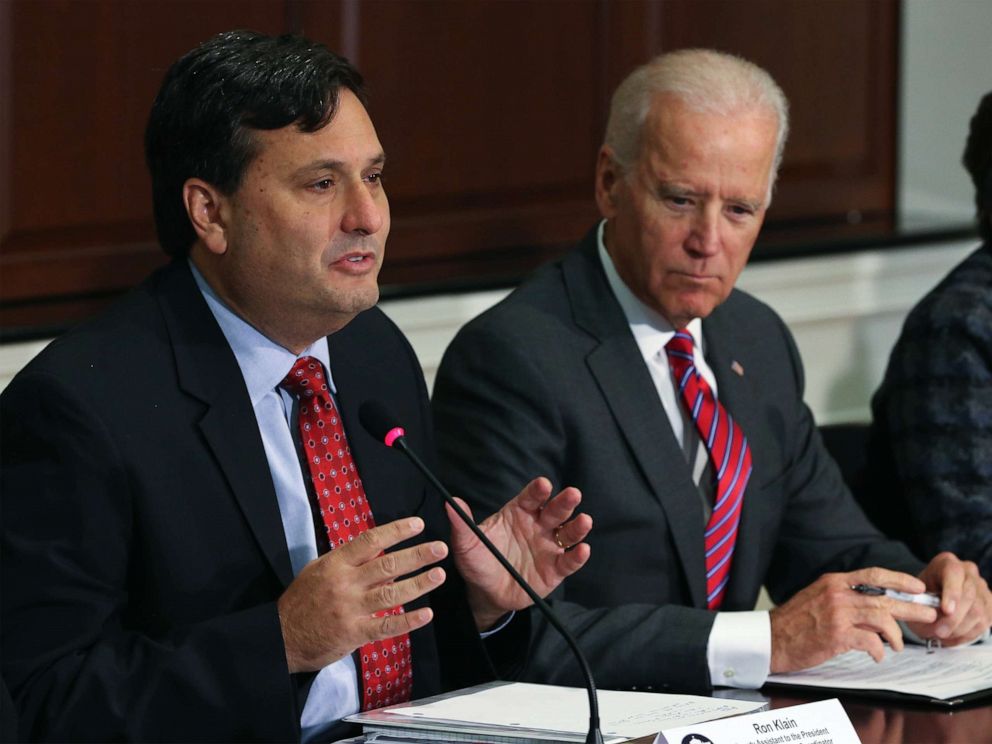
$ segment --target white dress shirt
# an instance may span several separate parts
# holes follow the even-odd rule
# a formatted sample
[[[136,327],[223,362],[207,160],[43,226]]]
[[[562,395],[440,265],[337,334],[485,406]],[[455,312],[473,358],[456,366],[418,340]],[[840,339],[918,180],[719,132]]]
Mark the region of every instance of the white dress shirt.
[[[712,488],[709,484],[711,476],[703,478],[704,471],[711,470],[706,452],[695,428],[678,398],[665,347],[677,330],[660,314],[640,301],[620,278],[604,245],[604,220],[598,230],[599,256],[609,284],[626,317],[633,335],[656,388],[662,406],[692,471],[696,482],[702,484],[700,498],[707,513],[711,510]],[[771,634],[769,613],[765,611],[717,612],[708,641],[707,658],[713,686],[757,688],[763,685],[769,673],[771,656]],[[686,326],[694,339],[694,364],[718,398],[717,382],[706,361],[701,319],[695,318]]]

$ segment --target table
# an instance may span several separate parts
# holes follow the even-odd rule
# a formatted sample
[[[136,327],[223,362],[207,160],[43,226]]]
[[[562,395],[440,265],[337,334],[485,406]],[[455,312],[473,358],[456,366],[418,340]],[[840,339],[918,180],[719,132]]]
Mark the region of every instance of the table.
[[[858,696],[842,697],[829,694],[801,693],[774,690],[764,692],[773,709],[834,697],[838,697],[864,744],[992,744],[992,699],[949,709],[917,704],[908,704],[882,699],[874,699]]]

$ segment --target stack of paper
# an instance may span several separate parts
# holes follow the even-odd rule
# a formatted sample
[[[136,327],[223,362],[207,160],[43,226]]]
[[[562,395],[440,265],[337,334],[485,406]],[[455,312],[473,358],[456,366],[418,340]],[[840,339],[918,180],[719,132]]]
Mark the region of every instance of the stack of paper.
[[[380,742],[400,740],[498,742],[549,744],[553,742],[584,742],[588,725],[588,698],[585,689],[521,683],[491,683],[442,696],[351,716],[347,720],[362,724],[367,737],[374,734],[385,738],[366,739]],[[754,711],[765,707],[765,703],[684,695],[633,692],[599,691],[601,730],[606,744],[659,733],[662,729],[691,724]]]
[[[769,676],[768,683],[773,685],[826,688],[831,690],[888,695],[894,694],[937,704],[952,705],[992,695],[992,644],[985,643],[969,646],[937,649],[929,652],[922,646],[906,645],[900,654],[887,648],[885,659],[877,665],[868,654],[860,651],[851,651],[805,671]]]

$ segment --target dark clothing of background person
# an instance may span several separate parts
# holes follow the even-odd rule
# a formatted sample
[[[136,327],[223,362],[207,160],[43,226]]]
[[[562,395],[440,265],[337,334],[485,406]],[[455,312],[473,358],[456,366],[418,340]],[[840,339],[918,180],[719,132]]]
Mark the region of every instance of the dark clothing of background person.
[[[884,531],[906,541],[923,560],[945,550],[976,563],[984,579],[992,582],[992,245],[986,243],[966,258],[911,310],[891,354],[885,377],[872,402],[873,420],[868,461],[870,474],[866,504],[870,516]]]

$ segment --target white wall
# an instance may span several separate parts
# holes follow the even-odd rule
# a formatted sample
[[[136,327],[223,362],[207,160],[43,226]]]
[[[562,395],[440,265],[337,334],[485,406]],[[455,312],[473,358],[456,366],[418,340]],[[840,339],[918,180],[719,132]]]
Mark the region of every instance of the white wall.
[[[807,399],[819,423],[869,419],[869,397],[880,382],[890,351],[907,311],[954,265],[976,245],[971,241],[964,242],[763,263],[746,268],[738,285],[769,303],[779,312],[794,333],[806,367]],[[444,350],[462,324],[505,296],[506,290],[382,302],[382,307],[406,333],[417,352],[430,387]],[[0,388],[4,387],[15,372],[45,345],[45,341],[0,346]]]
[[[969,217],[974,213],[972,184],[960,163],[969,122],[981,97],[992,89],[992,0],[903,0],[900,118],[902,125],[899,153],[899,206],[903,214],[955,214]]]
[[[918,247],[763,263],[745,268],[738,285],[762,299],[778,311],[794,334],[806,367],[807,399],[819,423],[869,420],[869,398],[881,380],[889,355],[907,312],[946,272],[976,246],[974,240]],[[387,302],[381,305],[411,339],[431,386],[442,354],[459,326],[505,295],[506,291]]]

